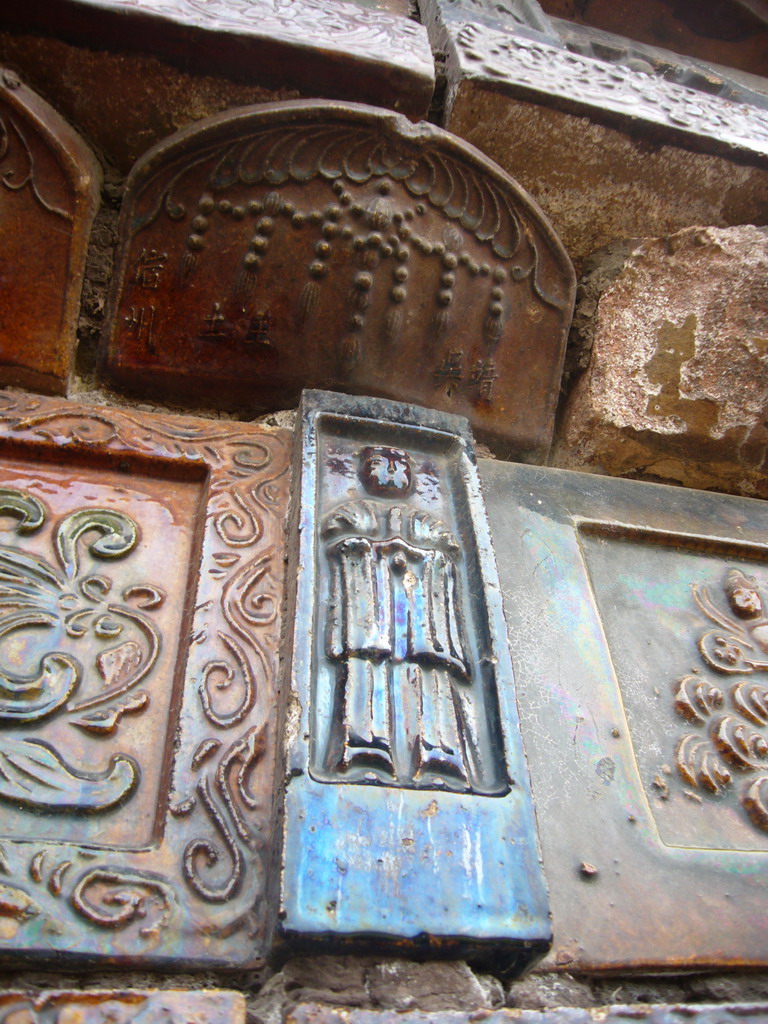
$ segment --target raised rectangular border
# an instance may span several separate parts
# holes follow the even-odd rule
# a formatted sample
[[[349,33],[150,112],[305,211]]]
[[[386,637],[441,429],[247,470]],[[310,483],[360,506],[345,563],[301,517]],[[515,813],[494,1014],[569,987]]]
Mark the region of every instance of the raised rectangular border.
[[[507,628],[518,679],[521,725],[528,754],[556,940],[544,966],[553,969],[596,971],[717,968],[763,966],[768,962],[766,919],[762,911],[768,892],[766,853],[667,847],[660,841],[636,767],[615,672],[591,591],[579,539],[580,530],[645,531],[669,544],[674,535],[685,547],[713,544],[754,554],[767,552],[768,508],[764,502],[660,485],[483,460],[480,466],[507,614]],[[602,757],[611,757],[616,770],[608,786],[596,771]]]
[[[195,592],[173,597],[186,603],[189,642],[177,668],[185,673],[175,746],[165,751],[169,796],[162,841],[142,850],[101,849],[74,844],[4,839],[1,850],[0,959],[11,961],[42,959],[49,966],[73,960],[104,960],[122,965],[243,967],[260,965],[266,953],[266,893],[276,749],[275,690],[283,580],[282,535],[289,479],[288,433],[255,425],[136,413],[128,410],[83,405],[0,391],[0,449],[25,458],[53,457],[72,467],[94,457],[126,474],[149,466],[159,473],[193,475],[204,481],[205,495],[196,525],[198,561],[189,566]],[[236,710],[218,714],[215,685],[224,673],[240,698]]]

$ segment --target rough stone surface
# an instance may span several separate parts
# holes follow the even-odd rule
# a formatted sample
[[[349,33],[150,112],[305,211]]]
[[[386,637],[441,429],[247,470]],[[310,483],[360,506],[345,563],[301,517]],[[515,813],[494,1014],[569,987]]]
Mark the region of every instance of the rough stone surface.
[[[509,986],[506,997],[506,1006],[529,1010],[544,1010],[559,1006],[587,1007],[595,1005],[595,1000],[589,984],[566,973],[560,974],[531,974]]]
[[[293,959],[287,963],[283,971],[283,983],[285,992],[292,1002],[317,1001],[332,1005],[364,1006],[368,1003],[367,982],[367,973],[374,963],[363,958],[320,956],[315,958],[306,957]]]
[[[380,960],[375,958],[319,956],[294,958],[288,961],[280,972],[269,980],[250,1006],[249,1020],[262,1024],[278,1024],[285,1012],[301,1005],[313,1004],[329,1007],[434,1012],[450,1010],[487,1011],[504,1004],[504,988],[496,977],[476,973],[463,961],[420,963],[399,959]]]
[[[768,496],[765,473],[768,433],[764,420],[768,399],[768,231],[749,226],[726,229],[689,228],[668,237],[640,241],[629,252],[620,269],[616,268],[616,250],[607,252],[602,267],[595,263],[588,281],[582,284],[582,308],[577,324],[581,351],[591,344],[589,367],[576,383],[565,408],[552,458],[554,465],[566,468],[588,468],[620,476],[637,476],[760,497]],[[592,326],[585,326],[592,308]]]
[[[668,234],[698,223],[726,226],[748,223],[764,224],[768,218],[768,171],[714,155],[638,137],[583,117],[505,96],[472,79],[464,79],[454,95],[443,126],[477,146],[513,176],[540,203],[579,271],[589,253],[617,238]]]
[[[426,1011],[473,1009],[498,1005],[501,1000],[496,986],[484,985],[464,962],[450,962],[423,964],[404,961],[376,965],[369,973],[369,990],[372,1000],[376,1005],[397,1010],[405,1010],[417,1007]]]

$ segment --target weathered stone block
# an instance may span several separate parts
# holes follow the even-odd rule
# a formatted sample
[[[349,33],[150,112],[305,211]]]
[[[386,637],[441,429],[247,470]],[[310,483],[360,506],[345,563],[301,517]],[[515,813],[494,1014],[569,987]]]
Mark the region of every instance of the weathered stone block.
[[[570,52],[545,18],[543,25],[531,18],[522,0],[478,5],[472,0],[424,0],[421,7],[434,49],[445,52],[446,96],[444,126],[478,147],[518,180],[540,203],[578,268],[590,252],[615,238],[670,233],[691,224],[730,225],[765,222],[768,199],[768,113],[764,95],[739,92],[711,72],[698,74],[699,89],[677,84],[663,67],[646,74],[626,64]],[[710,94],[719,84],[724,95]]]
[[[258,962],[265,952],[264,921],[271,805],[276,746],[274,703],[282,582],[281,539],[288,475],[285,433],[278,430],[82,406],[7,392],[1,395],[0,534],[0,867],[0,957],[17,962],[68,956],[137,964],[164,963],[240,965]]]
[[[302,472],[292,517],[290,577],[297,580],[286,679],[290,681],[280,894],[276,943],[279,948],[472,956],[522,968],[548,947],[549,923],[524,758],[518,735],[513,683],[493,558],[466,421],[409,405],[316,392],[303,393],[297,461]],[[413,985],[434,979],[437,970],[413,973]]]
[[[85,992],[50,990],[32,994],[20,992],[0,992],[0,1009],[6,1024],[241,1024],[245,1024],[245,999],[239,992],[220,990],[183,991],[179,990],[124,990],[114,991],[93,989]]]
[[[2,293],[0,305],[0,385],[18,385],[53,394],[65,392],[74,361],[77,321],[89,233],[99,202],[100,168],[86,144],[47,103],[21,83],[15,72],[0,69],[0,278]]]
[[[522,458],[541,458],[549,447],[574,290],[573,268],[545,218],[522,190],[482,154],[430,124],[414,125],[395,114],[360,105],[317,102],[254,107],[207,120],[152,150],[130,178],[121,219],[122,251],[115,275],[109,334],[104,340],[105,369],[111,381],[134,391],[184,395],[214,403],[283,408],[296,402],[303,387],[322,386],[395,398],[467,415],[480,438]]]
[[[681,488],[482,460],[480,466],[504,599],[521,716],[552,909],[554,944],[544,966],[576,972],[755,967],[768,963],[768,920],[753,908],[765,905],[768,889],[768,504],[760,501]]]
[[[594,467],[615,475],[647,475],[685,484],[768,497],[766,472],[768,389],[768,230],[745,226],[726,229],[690,228],[669,237],[639,240],[597,262],[581,287],[583,312],[576,317],[587,369],[576,382],[562,416],[553,463],[568,468]]]

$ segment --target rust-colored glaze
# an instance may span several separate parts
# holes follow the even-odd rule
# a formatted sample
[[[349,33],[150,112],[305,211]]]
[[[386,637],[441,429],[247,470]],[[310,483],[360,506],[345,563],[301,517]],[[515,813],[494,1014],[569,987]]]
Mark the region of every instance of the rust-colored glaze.
[[[289,475],[285,432],[255,426],[133,413],[5,392],[0,394],[0,805],[0,956],[7,959],[66,954],[122,962],[240,965],[256,963],[264,954],[264,892],[275,759],[274,684],[282,587],[281,533]]]
[[[39,993],[7,992],[0,994],[0,1008],[5,1024],[86,1024],[128,1024],[139,1021],[143,1024],[167,1024],[178,1021],[187,1024],[245,1024],[245,1003],[243,995],[237,992],[217,989],[194,991],[170,990],[93,990],[85,991],[45,990]]]
[[[164,62],[195,70],[199,74],[222,74],[233,80],[265,87],[297,90],[300,95],[362,100],[395,108],[417,118],[427,114],[434,86],[434,64],[425,28],[408,17],[408,0],[28,0],[4,12],[3,25],[16,31],[40,33],[98,50],[147,53],[151,38],[151,52]]]
[[[89,148],[47,103],[21,83],[13,71],[0,69],[0,221],[2,228],[0,251],[0,382],[56,394],[65,392],[74,358],[77,319],[89,231],[99,203],[100,168]]]
[[[414,125],[395,114],[364,106],[298,102],[248,108],[211,118],[156,147],[132,172],[123,209],[119,258],[104,349],[106,371],[113,382],[136,391],[188,396],[221,404],[276,408],[294,405],[302,388],[314,386],[394,398],[468,416],[477,434],[504,453],[539,459],[549,446],[574,287],[573,268],[545,218],[527,194],[478,151],[430,124]]]

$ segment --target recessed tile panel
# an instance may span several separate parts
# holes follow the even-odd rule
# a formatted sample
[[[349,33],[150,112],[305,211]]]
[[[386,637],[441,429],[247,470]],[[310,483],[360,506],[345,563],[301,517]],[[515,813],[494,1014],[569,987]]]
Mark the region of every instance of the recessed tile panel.
[[[481,469],[504,596],[509,639],[518,683],[523,738],[529,760],[556,937],[547,964],[576,971],[765,965],[768,936],[763,906],[768,889],[768,507],[764,502],[678,488],[483,461]]]
[[[0,397],[0,854],[0,957],[102,957],[114,962],[255,963],[264,955],[264,913],[275,749],[275,675],[282,581],[281,527],[287,486],[286,437],[280,432],[245,425],[153,416],[3,393]]]

